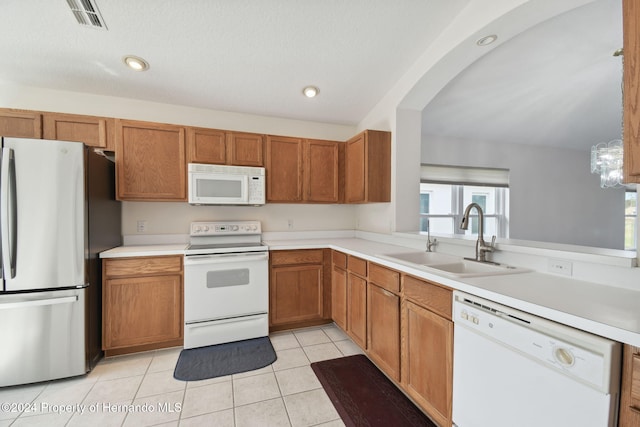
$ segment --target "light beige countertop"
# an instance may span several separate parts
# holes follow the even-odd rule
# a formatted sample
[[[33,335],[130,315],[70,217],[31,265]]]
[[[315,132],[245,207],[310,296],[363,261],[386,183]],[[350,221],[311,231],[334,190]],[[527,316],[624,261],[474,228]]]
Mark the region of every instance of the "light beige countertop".
[[[185,248],[189,245],[185,244],[169,244],[165,245],[146,245],[124,246],[116,247],[100,253],[100,258],[114,258],[131,257],[152,256],[175,255],[184,255]]]
[[[534,271],[522,273],[476,277],[456,278],[447,277],[403,263],[395,262],[379,256],[391,253],[416,252],[416,249],[357,238],[324,238],[320,239],[270,240],[263,242],[272,250],[330,248],[374,262],[417,277],[429,280],[536,315],[573,327],[635,346],[640,346],[640,291],[618,288]],[[101,253],[101,258],[168,255],[183,255],[187,244],[163,245],[122,246]]]

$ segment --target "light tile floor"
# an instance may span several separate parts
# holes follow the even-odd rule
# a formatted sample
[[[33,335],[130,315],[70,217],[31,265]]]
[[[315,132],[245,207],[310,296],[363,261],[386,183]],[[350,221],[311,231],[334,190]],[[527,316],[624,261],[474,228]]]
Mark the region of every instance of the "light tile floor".
[[[62,426],[156,426],[175,427],[215,426],[234,427],[257,426],[263,427],[278,426],[345,426],[310,367],[312,362],[361,353],[361,349],[334,324],[272,334],[270,337],[278,358],[272,365],[255,371],[207,380],[191,382],[178,381],[173,378],[173,372],[181,347],[103,359],[87,376],[30,385],[0,388],[0,427],[43,426],[51,427]]]

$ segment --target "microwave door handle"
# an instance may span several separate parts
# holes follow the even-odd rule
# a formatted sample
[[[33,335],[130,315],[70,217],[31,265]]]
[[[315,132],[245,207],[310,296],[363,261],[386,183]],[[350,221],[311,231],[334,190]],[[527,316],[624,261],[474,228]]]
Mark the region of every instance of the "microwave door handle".
[[[0,226],[2,267],[3,277],[15,278],[16,273],[17,226],[16,174],[14,152],[12,149],[5,147],[2,151],[0,186]]]
[[[242,178],[242,184],[243,188],[242,195],[242,200],[243,204],[248,204],[249,198],[249,178],[247,175],[243,175]]]

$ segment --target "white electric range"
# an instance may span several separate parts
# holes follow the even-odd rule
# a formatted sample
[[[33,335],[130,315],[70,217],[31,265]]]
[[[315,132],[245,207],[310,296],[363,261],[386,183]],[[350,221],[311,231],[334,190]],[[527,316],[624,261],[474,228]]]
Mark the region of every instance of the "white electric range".
[[[212,222],[193,222],[190,227],[190,246],[185,250],[184,265],[184,348],[186,349],[267,336],[268,332],[268,247],[261,243],[261,225],[259,221],[216,221]]]

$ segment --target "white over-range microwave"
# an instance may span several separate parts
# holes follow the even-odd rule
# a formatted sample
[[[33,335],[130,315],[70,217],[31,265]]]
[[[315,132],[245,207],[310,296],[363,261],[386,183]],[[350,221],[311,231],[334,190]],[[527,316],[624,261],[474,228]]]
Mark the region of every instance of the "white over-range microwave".
[[[188,203],[198,205],[265,205],[265,169],[261,167],[248,167],[189,163],[188,168]]]

